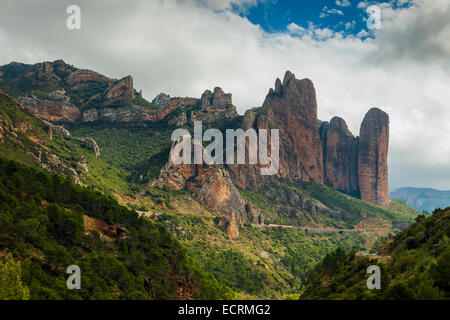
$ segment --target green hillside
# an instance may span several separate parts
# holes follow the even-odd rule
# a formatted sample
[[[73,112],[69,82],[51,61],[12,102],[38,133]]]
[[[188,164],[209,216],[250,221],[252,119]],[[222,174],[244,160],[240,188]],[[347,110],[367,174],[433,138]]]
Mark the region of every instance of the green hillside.
[[[231,297],[231,290],[211,276],[199,271],[178,241],[163,229],[147,219],[138,217],[137,213],[119,205],[115,199],[106,197],[101,194],[73,184],[69,180],[0,158],[0,255],[5,257],[7,253],[12,253],[15,259],[21,261],[23,284],[29,288],[31,299],[162,299],[195,298],[218,299]],[[66,286],[66,268],[74,263],[82,269],[82,290],[68,290]],[[123,234],[105,233],[110,227],[115,228],[120,227]],[[98,226],[90,228],[87,221],[95,221]]]
[[[309,274],[307,287],[301,298],[306,299],[390,299],[394,300],[409,299],[450,299],[450,248],[449,244],[450,230],[450,207],[444,210],[437,208],[429,218],[421,215],[416,218],[416,222],[393,237],[378,248],[378,256],[374,258],[369,257],[355,256],[355,252],[347,252],[341,249],[327,255],[323,261]],[[378,265],[381,270],[381,289],[368,290],[366,286],[366,281],[369,276],[366,272],[367,267],[371,265]]]

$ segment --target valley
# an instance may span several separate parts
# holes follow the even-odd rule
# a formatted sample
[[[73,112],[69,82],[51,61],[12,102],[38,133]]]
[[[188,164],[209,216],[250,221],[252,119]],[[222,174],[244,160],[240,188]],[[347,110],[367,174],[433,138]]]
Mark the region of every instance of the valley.
[[[171,98],[162,94],[149,103],[132,86],[132,78],[109,79],[92,71],[80,70],[59,60],[30,66],[15,63],[1,67],[0,89],[6,92],[0,94],[0,155],[4,164],[3,192],[18,198],[18,212],[25,207],[26,195],[32,197],[37,217],[12,217],[4,210],[1,214],[4,219],[14,219],[26,225],[39,222],[49,231],[44,244],[39,236],[21,237],[23,230],[5,229],[0,238],[0,251],[13,253],[27,271],[23,282],[31,288],[32,298],[89,298],[92,292],[83,292],[77,297],[70,295],[60,286],[66,275],[62,272],[65,261],[54,261],[50,247],[58,248],[68,260],[89,264],[97,252],[104,259],[117,259],[117,274],[112,273],[103,287],[108,294],[97,293],[94,298],[123,299],[195,299],[233,298],[240,299],[297,299],[304,292],[308,273],[328,254],[340,248],[350,251],[369,252],[380,238],[392,236],[411,224],[419,213],[406,205],[387,200],[386,193],[388,121],[387,114],[378,109],[371,109],[363,122],[361,140],[349,133],[344,121],[318,122],[314,87],[309,79],[298,80],[288,71],[282,83],[278,78],[262,107],[252,109],[239,117],[229,95],[219,88],[205,91],[200,98]],[[264,178],[249,165],[175,165],[169,161],[169,151],[175,146],[169,137],[175,128],[185,128],[192,132],[193,120],[202,120],[205,128],[280,128],[280,169],[277,175]],[[46,203],[74,215],[78,238],[73,242],[63,234],[52,233],[53,213],[46,211]],[[64,178],[64,187],[94,197],[91,202],[43,193],[39,175],[48,180],[48,173]],[[18,172],[33,172],[32,179],[25,174],[20,179],[32,183],[23,197],[8,188],[7,167],[16,165]],[[30,265],[51,271],[46,281],[37,281]],[[149,239],[140,239],[149,233],[160,240],[152,252],[146,249]],[[122,228],[131,231],[131,238],[119,239],[112,235]],[[96,202],[108,201],[111,207],[96,208]],[[53,288],[52,281],[58,282],[59,288]],[[49,216],[49,224],[42,222]],[[371,179],[378,183],[365,183]]]

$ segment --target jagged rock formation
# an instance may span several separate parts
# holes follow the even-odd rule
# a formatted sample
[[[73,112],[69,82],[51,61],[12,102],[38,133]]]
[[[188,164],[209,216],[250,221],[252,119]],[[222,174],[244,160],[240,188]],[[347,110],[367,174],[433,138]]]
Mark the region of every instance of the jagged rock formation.
[[[389,119],[386,113],[377,108],[372,108],[365,116],[360,128],[360,137],[355,137],[350,133],[344,120],[335,116],[330,122],[319,122],[319,131],[322,143],[324,167],[324,184],[330,187],[361,198],[366,201],[383,206],[387,206],[389,201],[388,196],[388,173],[387,162],[389,131]]]
[[[160,121],[175,110],[179,110],[186,113],[186,119],[179,119],[178,123],[190,120],[201,120],[207,122],[213,122],[237,116],[236,108],[231,104],[231,94],[226,94],[219,88],[215,88],[213,93],[207,89],[200,99],[192,98],[172,98],[165,93],[160,94],[150,103],[143,98],[141,92],[139,93],[133,88],[133,79],[130,75],[119,80],[110,78],[90,70],[77,69],[61,60],[51,62],[45,62],[32,65],[13,63],[0,67],[0,89],[7,89],[14,88],[14,94],[21,102],[35,116],[48,121],[59,122],[85,122],[100,121],[123,122]],[[47,95],[48,90],[55,90]],[[21,89],[23,88],[33,88],[33,90]],[[40,95],[34,94],[35,89]]]
[[[61,125],[55,125],[47,121],[43,120],[41,121],[48,127],[52,129],[52,133],[54,131],[58,134],[65,137],[69,137],[70,136],[70,132]]]
[[[309,79],[297,80],[294,74],[286,72],[282,85],[279,79],[276,80],[275,86],[275,90],[270,90],[263,105],[273,111],[268,113],[266,123],[268,128],[280,128],[280,176],[307,181],[323,182],[322,155],[322,150],[316,147],[320,144],[319,135],[317,129],[317,105],[314,86]]]
[[[360,129],[360,136],[358,158],[359,185],[361,193],[361,199],[370,202],[383,206],[387,206],[389,201],[388,176],[387,162],[389,138],[389,119],[388,114],[377,108],[372,108],[365,116]]]
[[[200,107],[200,110],[191,112],[191,121],[197,121],[214,122],[229,118],[233,118],[237,116],[237,112],[235,107],[232,103],[232,95],[224,93],[222,89],[218,87],[215,87],[213,92],[206,90],[202,95],[199,103]]]
[[[335,117],[329,122],[322,122],[317,119],[317,107],[314,88],[309,79],[297,80],[292,73],[287,72],[282,83],[278,78],[275,83],[275,88],[270,90],[262,107],[247,110],[241,123],[241,127],[245,130],[250,128],[259,129],[263,128],[280,130],[280,168],[277,176],[293,181],[313,181],[324,184],[332,188],[360,198],[366,201],[385,206],[388,204],[387,157],[387,151],[389,135],[387,114],[376,108],[370,110],[366,116],[361,126],[361,138],[353,136],[343,119]],[[264,177],[259,174],[259,165],[227,165],[234,183],[240,187],[256,189],[275,177]]]
[[[87,138],[79,138],[77,139],[83,143],[83,144],[87,149],[92,150],[97,158],[100,157],[100,149],[97,144],[95,140],[89,137]]]
[[[131,76],[126,76],[117,83],[111,86],[111,83],[105,96],[105,100],[103,103],[104,106],[107,106],[125,102],[125,103],[130,101],[134,98],[134,94],[133,79]]]
[[[287,71],[282,84],[279,78],[275,83],[275,89],[270,89],[262,108],[249,110],[245,113],[242,125],[243,129],[253,128],[258,129],[279,129],[280,138],[279,163],[280,167],[277,176],[293,181],[314,181],[323,184],[323,173],[322,148],[320,148],[320,140],[317,128],[317,106],[314,87],[310,79],[296,80],[295,75]],[[234,182],[241,187],[255,188],[267,178],[260,177],[255,167],[231,165],[229,166]]]
[[[171,97],[168,95],[164,93],[160,93],[152,100],[152,104],[156,106],[161,106],[167,103],[171,100]]]
[[[233,183],[227,170],[218,165],[205,165],[175,164],[170,159],[163,168],[158,178],[152,185],[161,188],[166,187],[173,190],[178,190],[185,189],[189,190],[194,197],[208,209],[219,214],[223,218],[221,223],[230,238],[237,238],[239,234],[239,227],[245,223],[262,223],[261,211],[256,208],[245,200],[241,195]],[[190,139],[190,137],[185,136],[176,141],[172,145],[171,152],[176,149],[177,144],[183,143],[183,139]]]
[[[358,195],[359,191],[358,170],[358,141],[348,129],[346,122],[341,118],[337,117],[333,117],[330,122],[323,122],[319,124],[319,131],[322,142],[324,177],[324,184],[334,189],[339,190],[352,195]]]

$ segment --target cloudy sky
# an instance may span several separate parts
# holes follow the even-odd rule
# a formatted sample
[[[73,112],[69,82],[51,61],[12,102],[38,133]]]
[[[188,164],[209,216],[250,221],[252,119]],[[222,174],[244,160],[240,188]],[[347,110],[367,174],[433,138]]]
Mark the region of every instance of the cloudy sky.
[[[403,186],[427,187],[450,189],[450,0],[394,0],[381,2],[338,0],[285,1],[281,0],[114,0],[104,1],[82,0],[61,1],[39,0],[0,0],[0,65],[14,61],[29,63],[62,59],[76,67],[92,69],[116,79],[131,74],[135,80],[135,87],[143,90],[145,97],[150,100],[161,91],[174,96],[200,96],[205,89],[219,86],[233,94],[233,101],[241,114],[248,108],[261,105],[268,90],[288,69],[299,78],[311,78],[316,88],[320,119],[327,120],[336,115],[344,118],[355,136],[366,111],[376,105],[389,113],[391,124],[389,164],[391,189]],[[81,30],[66,29],[67,7],[76,3],[81,9]],[[381,11],[381,30],[370,30],[367,26],[367,6],[377,4]]]

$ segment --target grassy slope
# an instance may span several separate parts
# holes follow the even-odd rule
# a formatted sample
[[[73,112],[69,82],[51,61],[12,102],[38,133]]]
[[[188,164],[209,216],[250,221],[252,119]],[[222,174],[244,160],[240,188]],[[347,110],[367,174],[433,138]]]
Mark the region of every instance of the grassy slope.
[[[128,174],[125,180],[136,187],[146,185],[150,178],[156,177],[159,173],[160,169],[167,160],[170,143],[170,138],[171,130],[159,124],[124,124],[102,123],[90,123],[67,126],[74,136],[89,136],[95,139],[100,147],[102,155],[101,158],[111,165],[127,172]]]
[[[20,123],[31,123],[32,129],[23,133],[17,132],[17,138],[24,147],[23,149],[14,141],[5,136],[0,146],[0,155],[6,158],[18,161],[35,167],[39,167],[39,163],[31,156],[26,151],[32,151],[37,147],[36,143],[31,141],[28,137],[32,135],[36,136],[48,150],[49,153],[57,155],[63,163],[75,169],[80,173],[84,173],[77,163],[83,155],[88,162],[89,173],[83,182],[106,193],[117,192],[125,194],[132,194],[131,187],[126,181],[128,174],[124,169],[116,167],[104,161],[102,157],[96,158],[93,152],[81,146],[80,142],[72,137],[65,138],[53,132],[53,140],[49,140],[48,130],[40,120],[36,119],[17,107],[12,101],[0,95],[0,113],[3,119],[16,126]]]

